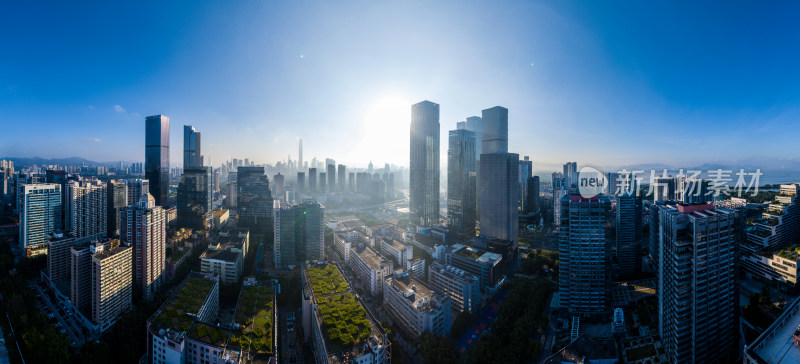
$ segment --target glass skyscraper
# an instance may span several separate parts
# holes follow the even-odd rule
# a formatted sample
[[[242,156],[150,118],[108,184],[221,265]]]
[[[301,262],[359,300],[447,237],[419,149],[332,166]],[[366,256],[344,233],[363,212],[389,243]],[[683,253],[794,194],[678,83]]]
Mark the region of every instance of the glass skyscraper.
[[[145,177],[149,180],[150,186],[150,193],[154,198],[157,205],[164,207],[168,206],[169,162],[169,118],[163,115],[146,116],[146,133],[145,162]]]
[[[184,168],[191,167],[199,167],[203,166],[203,158],[201,154],[201,133],[196,131],[192,125],[184,125],[184,149],[183,166]]]
[[[449,230],[469,237],[475,235],[476,211],[476,185],[475,133],[465,129],[449,131],[447,198],[447,217]]]
[[[266,237],[272,234],[273,228],[272,224],[273,202],[268,179],[265,174],[264,167],[238,167],[237,174],[237,193],[238,227],[249,230],[251,235],[258,240],[262,240]]]
[[[318,260],[324,258],[324,209],[318,202],[307,200],[298,205],[284,205],[279,209],[275,210],[274,235],[274,244],[273,261],[275,269],[283,269],[290,265],[294,265],[307,260]]]
[[[428,101],[423,101],[412,106],[412,110],[410,130],[410,200],[409,204],[411,216],[411,222],[416,225],[427,226],[438,224],[439,220],[440,146],[439,104]]]
[[[40,254],[46,254],[47,248],[47,235],[61,229],[62,200],[61,193],[61,184],[26,184],[21,186],[20,191],[21,195],[20,210],[19,240],[22,250],[28,257]]]
[[[212,198],[211,167],[204,167],[194,166],[185,168],[178,187],[177,206],[177,212],[178,226],[196,229],[205,229],[208,225],[212,209]]]

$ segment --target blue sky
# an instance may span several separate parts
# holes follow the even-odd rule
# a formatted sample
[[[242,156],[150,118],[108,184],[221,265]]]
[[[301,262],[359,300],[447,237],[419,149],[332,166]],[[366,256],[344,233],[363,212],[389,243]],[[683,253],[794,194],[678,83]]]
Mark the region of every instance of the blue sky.
[[[532,156],[535,166],[554,166],[573,159],[582,164],[613,165],[648,163],[693,166],[705,163],[742,163],[773,166],[797,160],[796,131],[800,125],[800,29],[796,17],[800,2],[696,2],[460,1],[453,2],[379,1],[312,2],[308,1],[175,2],[48,3],[14,1],[0,5],[0,157],[81,157],[100,161],[144,159],[144,116],[163,113],[172,119],[172,161],[180,161],[182,124],[192,124],[203,133],[203,150],[216,164],[233,156],[268,162],[297,157],[297,139],[303,137],[305,159],[330,157],[350,165],[394,163],[407,165],[409,105],[425,99],[441,104],[442,154],[446,153],[447,133],[459,121],[497,104],[509,108],[510,151]]]

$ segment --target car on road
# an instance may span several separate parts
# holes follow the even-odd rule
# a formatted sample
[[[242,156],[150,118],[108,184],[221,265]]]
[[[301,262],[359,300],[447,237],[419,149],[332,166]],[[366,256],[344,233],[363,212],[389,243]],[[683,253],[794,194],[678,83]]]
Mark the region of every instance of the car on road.
[[[60,331],[63,335],[64,333],[65,335],[66,331],[65,329],[61,329]]]

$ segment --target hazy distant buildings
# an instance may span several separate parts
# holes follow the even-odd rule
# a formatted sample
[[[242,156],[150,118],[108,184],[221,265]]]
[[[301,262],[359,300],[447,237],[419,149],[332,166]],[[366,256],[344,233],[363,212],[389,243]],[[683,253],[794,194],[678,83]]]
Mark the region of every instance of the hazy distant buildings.
[[[295,188],[296,192],[300,193],[304,193],[306,189],[305,188],[305,173],[303,172],[298,172],[297,175],[296,187]]]
[[[205,229],[209,226],[212,210],[212,190],[211,167],[192,166],[185,168],[178,187],[177,194],[177,212],[178,226],[201,230]]]
[[[302,262],[312,260],[321,260],[324,256],[324,209],[318,202],[307,200],[297,205],[284,205],[274,211],[274,242],[273,263],[275,269],[284,269],[289,266],[296,265]]]
[[[317,191],[317,168],[313,167],[309,168],[308,172],[309,182],[308,188],[309,192],[314,193],[318,192]]]
[[[447,190],[447,213],[448,229],[458,234],[462,234],[469,237],[475,235],[477,201],[476,200],[476,188],[475,133],[465,129],[458,129],[449,131]]]
[[[318,189],[319,193],[324,193],[329,192],[327,188],[327,174],[326,172],[322,172],[318,174],[319,178]]]
[[[326,192],[333,192],[337,189],[336,182],[336,162],[332,159],[326,159],[327,169],[327,188]]]
[[[346,192],[346,176],[347,174],[345,165],[339,164],[338,167],[338,191],[344,193],[342,192]]]
[[[568,162],[564,164],[563,169],[564,187],[568,188],[573,187],[578,187],[578,179],[577,162]]]
[[[149,298],[158,290],[165,280],[166,238],[166,211],[161,207],[155,205],[155,199],[148,194],[143,196],[137,204],[133,204],[121,210],[120,231],[120,240],[133,248],[134,281],[142,290],[143,296]]]
[[[439,190],[440,172],[439,161],[440,155],[439,148],[440,138],[439,105],[428,100],[412,105],[412,110],[410,130],[410,187],[409,204],[411,216],[410,220],[413,225],[430,226],[438,224],[439,220]]]
[[[285,188],[285,182],[284,175],[282,175],[279,171],[279,173],[273,176],[273,180],[275,192],[275,195],[280,198],[280,197],[284,196]]]
[[[201,153],[201,133],[196,131],[192,125],[184,125],[184,149],[183,166],[185,170],[188,167],[201,167],[204,165]]]
[[[62,206],[61,186],[57,184],[25,184],[20,187],[19,228],[19,241],[21,249],[27,257],[46,253],[47,235],[62,228],[61,224]]]
[[[272,220],[273,201],[269,186],[269,182],[267,177],[264,173],[264,167],[239,167],[237,177],[238,182],[237,201],[237,207],[239,218],[237,227],[249,230],[252,238],[260,241],[271,235],[273,231]]]
[[[610,260],[609,226],[611,215],[611,202],[607,196],[601,195],[590,198],[585,198],[578,194],[564,195],[560,200],[559,269],[560,306],[572,315],[581,316],[610,316],[611,306],[609,299],[610,276],[609,272]]]
[[[149,180],[150,186],[149,192],[155,199],[156,205],[161,206],[166,208],[168,204],[168,191],[170,166],[169,161],[169,118],[163,115],[146,116],[145,145],[145,177]]]

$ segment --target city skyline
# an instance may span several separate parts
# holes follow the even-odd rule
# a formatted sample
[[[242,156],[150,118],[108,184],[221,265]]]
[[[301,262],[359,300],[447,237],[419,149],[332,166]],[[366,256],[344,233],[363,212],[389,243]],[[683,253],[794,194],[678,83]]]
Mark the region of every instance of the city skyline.
[[[421,14],[416,3],[326,5],[301,11],[285,4],[250,4],[232,7],[214,2],[191,9],[107,4],[84,9],[77,5],[53,5],[47,12],[24,4],[4,5],[1,30],[15,36],[0,38],[0,44],[21,54],[0,61],[0,120],[27,120],[0,136],[0,154],[6,157],[75,156],[97,161],[142,160],[140,122],[146,115],[165,114],[177,125],[193,125],[204,132],[204,153],[215,162],[242,155],[269,163],[280,160],[304,138],[306,156],[331,157],[351,167],[374,161],[405,164],[410,105],[426,99],[442,105],[442,127],[447,130],[483,109],[499,105],[509,108],[509,150],[532,157],[535,165],[558,165],[569,159],[597,165],[660,163],[675,165],[732,162],[778,168],[782,165],[796,166],[798,156],[784,146],[792,141],[780,130],[796,125],[800,95],[793,87],[800,75],[792,66],[800,54],[793,47],[797,27],[784,8],[732,4],[720,17],[716,7],[682,5],[530,3],[510,2],[505,6],[432,4]],[[570,129],[583,143],[561,149],[558,134]],[[474,24],[470,19],[483,18],[507,19],[500,28]],[[73,122],[84,127],[63,131],[53,126]],[[170,145],[180,145],[180,130],[173,130]],[[278,30],[292,29],[280,40],[269,35]],[[344,21],[349,15],[365,20],[357,26]],[[180,148],[172,148],[170,160],[181,161]],[[57,57],[64,62],[43,65],[40,60]],[[160,24],[152,29],[140,30],[142,22]],[[52,29],[59,29],[58,39],[51,39]],[[364,35],[362,26],[375,30]],[[743,22],[759,26],[741,28]]]

